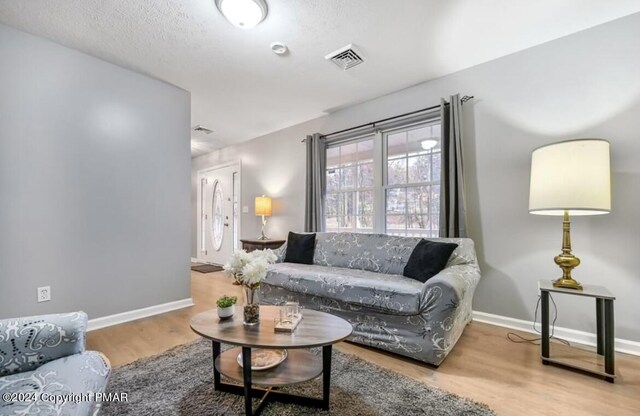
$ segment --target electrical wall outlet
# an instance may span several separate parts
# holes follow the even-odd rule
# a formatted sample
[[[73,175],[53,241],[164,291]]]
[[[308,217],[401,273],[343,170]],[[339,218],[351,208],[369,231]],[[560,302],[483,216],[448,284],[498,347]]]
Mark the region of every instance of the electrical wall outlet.
[[[242,209],[242,213],[249,213],[249,207],[247,206],[243,206]]]
[[[51,290],[50,286],[45,286],[43,287],[38,287],[37,290],[37,302],[43,302],[50,301],[51,299]]]

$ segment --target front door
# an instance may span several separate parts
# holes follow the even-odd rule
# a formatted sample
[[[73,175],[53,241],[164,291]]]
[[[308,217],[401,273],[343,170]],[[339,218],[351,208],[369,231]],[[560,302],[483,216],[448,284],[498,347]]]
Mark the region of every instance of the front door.
[[[199,196],[200,215],[199,240],[199,252],[198,261],[223,265],[230,257],[234,251],[237,239],[238,199],[238,174],[239,170],[237,165],[231,165],[199,174],[200,183]]]

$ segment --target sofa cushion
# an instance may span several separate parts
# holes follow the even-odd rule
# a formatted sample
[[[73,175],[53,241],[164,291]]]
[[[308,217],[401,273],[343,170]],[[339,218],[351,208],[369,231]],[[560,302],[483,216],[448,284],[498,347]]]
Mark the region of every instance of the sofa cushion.
[[[405,266],[413,249],[421,239],[419,238],[393,236],[382,234],[335,233],[318,233],[316,237],[316,247],[314,259],[314,264],[325,266],[340,267],[364,270],[381,273],[402,275]]]
[[[41,366],[34,371],[29,371],[11,375],[0,378],[0,398],[6,393],[34,394],[42,400],[30,401],[12,401],[0,400],[0,415],[90,415],[95,414],[100,405],[95,399],[75,402],[71,401],[52,401],[51,397],[64,396],[71,394],[92,394],[104,392],[110,373],[110,366],[107,359],[100,352],[88,351],[57,359]]]
[[[289,231],[287,242],[287,250],[285,256],[284,262],[306,264],[313,264],[314,252],[316,241],[316,234],[297,234]]]
[[[405,267],[413,250],[421,239],[420,237],[413,237],[395,236],[383,234],[345,233],[316,233],[316,247],[314,255],[314,264],[318,265],[366,270],[380,273],[402,275]],[[449,259],[447,266],[470,264],[476,264],[476,259],[473,241],[467,238],[430,238],[429,241],[445,242],[459,244]]]
[[[337,267],[286,263],[278,263],[271,266],[266,279],[265,284],[284,288],[290,291],[314,296],[318,296],[385,311],[390,311],[396,314],[410,315],[419,314],[422,283],[410,278],[399,275],[392,275],[362,270]]]
[[[415,247],[403,271],[403,275],[417,280],[421,282],[425,282],[438,273],[445,267],[453,251],[457,248],[458,244],[432,241],[422,239]]]

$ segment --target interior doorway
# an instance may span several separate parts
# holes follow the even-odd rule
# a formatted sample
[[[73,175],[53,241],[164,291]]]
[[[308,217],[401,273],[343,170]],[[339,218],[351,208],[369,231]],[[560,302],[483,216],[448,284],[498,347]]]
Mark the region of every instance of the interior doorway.
[[[200,171],[198,175],[198,253],[197,262],[223,265],[239,246],[240,217],[239,213],[240,205],[240,162],[235,162]]]

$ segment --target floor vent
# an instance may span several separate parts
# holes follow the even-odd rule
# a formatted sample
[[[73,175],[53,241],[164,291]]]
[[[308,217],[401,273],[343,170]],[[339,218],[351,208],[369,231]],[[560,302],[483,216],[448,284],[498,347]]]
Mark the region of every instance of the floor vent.
[[[359,64],[363,63],[363,59],[359,53],[355,50],[352,44],[350,44],[333,52],[325,56],[325,59],[330,60],[343,70],[347,70]]]

